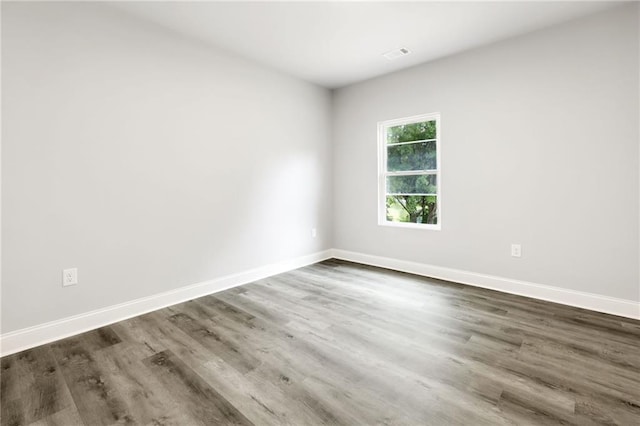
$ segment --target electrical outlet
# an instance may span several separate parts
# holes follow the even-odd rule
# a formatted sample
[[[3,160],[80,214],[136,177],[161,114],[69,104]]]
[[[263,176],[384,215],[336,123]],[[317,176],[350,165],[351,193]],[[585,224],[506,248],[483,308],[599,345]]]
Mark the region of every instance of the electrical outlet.
[[[521,245],[519,244],[512,244],[511,247],[511,256],[514,257],[521,257]]]
[[[62,286],[67,286],[76,285],[78,282],[77,268],[73,268],[69,269],[64,269],[63,272]]]
[[[317,228],[312,228],[311,230],[311,234],[312,238],[316,238],[317,236]]]

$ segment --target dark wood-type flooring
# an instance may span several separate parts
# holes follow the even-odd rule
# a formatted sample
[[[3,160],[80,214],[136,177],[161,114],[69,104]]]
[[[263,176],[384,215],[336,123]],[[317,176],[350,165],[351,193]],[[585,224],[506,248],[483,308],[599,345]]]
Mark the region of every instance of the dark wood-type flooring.
[[[1,425],[101,425],[124,424],[155,425],[402,425],[603,424],[640,425],[640,322],[496,292],[346,262],[331,260],[134,318],[1,359]]]

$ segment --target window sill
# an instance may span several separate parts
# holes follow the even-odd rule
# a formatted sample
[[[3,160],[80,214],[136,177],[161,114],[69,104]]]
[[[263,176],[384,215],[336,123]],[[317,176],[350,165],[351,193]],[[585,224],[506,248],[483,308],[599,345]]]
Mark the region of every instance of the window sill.
[[[396,228],[417,229],[422,230],[441,231],[441,224],[422,224],[412,223],[398,222],[382,221],[377,224],[380,226],[392,227]]]

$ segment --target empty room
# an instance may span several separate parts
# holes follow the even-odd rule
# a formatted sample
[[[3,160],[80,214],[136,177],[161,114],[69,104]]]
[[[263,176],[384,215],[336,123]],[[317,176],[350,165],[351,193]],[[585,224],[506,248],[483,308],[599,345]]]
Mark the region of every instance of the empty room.
[[[511,2],[289,1],[1,1],[1,173],[0,426],[195,425],[640,425],[640,1],[515,1]]]

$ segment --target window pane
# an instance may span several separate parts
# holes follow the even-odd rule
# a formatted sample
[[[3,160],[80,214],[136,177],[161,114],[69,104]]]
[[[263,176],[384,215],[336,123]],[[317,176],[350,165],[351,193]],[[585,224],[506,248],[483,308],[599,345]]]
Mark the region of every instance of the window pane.
[[[397,222],[410,223],[437,224],[437,196],[405,196],[386,196],[386,216],[388,221]]]
[[[436,123],[433,119],[432,121],[428,121],[409,124],[396,126],[387,128],[387,143],[395,143],[431,139],[436,139]]]
[[[436,141],[415,143],[403,145],[387,146],[387,171],[433,170],[437,168]]]
[[[414,175],[410,176],[387,176],[387,186],[386,190],[387,194],[433,194],[437,193],[437,175]]]

